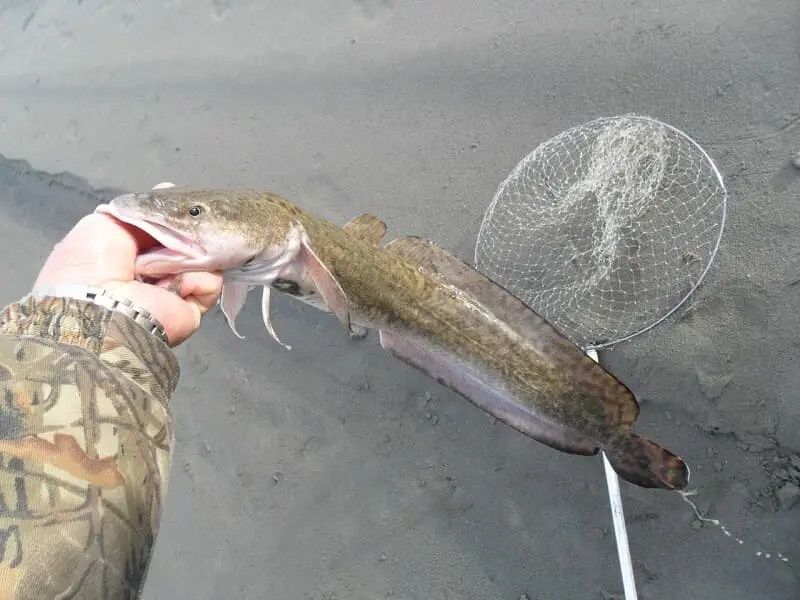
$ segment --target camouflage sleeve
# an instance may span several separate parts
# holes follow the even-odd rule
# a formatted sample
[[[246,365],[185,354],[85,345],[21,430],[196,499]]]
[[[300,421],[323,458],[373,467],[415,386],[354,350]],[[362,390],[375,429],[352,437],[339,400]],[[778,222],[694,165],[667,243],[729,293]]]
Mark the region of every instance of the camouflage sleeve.
[[[27,297],[0,311],[0,390],[5,401],[0,402],[0,597],[11,599],[108,599],[137,598],[151,558],[167,487],[173,438],[168,400],[179,380],[179,363],[169,347],[123,315],[86,302],[68,299]]]

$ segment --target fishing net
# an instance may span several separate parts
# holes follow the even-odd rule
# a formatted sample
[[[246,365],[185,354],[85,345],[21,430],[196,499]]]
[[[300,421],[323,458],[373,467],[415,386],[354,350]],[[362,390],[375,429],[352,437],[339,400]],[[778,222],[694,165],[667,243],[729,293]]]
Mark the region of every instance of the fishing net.
[[[720,172],[699,145],[679,130],[648,117],[626,115],[595,120],[568,130],[544,142],[521,161],[500,186],[481,223],[475,251],[475,266],[529,305],[575,343],[585,349],[603,348],[653,327],[674,312],[700,283],[714,258],[721,237],[726,209],[726,192]]]
[[[475,250],[475,266],[538,312],[595,360],[599,360],[596,350],[640,334],[666,319],[690,296],[702,280],[716,255],[725,221],[727,193],[720,172],[702,148],[688,136],[673,127],[647,117],[628,115],[598,119],[568,130],[541,144],[520,162],[500,186],[482,221]],[[619,485],[614,472],[603,452],[604,465],[626,600],[636,600],[637,595]]]

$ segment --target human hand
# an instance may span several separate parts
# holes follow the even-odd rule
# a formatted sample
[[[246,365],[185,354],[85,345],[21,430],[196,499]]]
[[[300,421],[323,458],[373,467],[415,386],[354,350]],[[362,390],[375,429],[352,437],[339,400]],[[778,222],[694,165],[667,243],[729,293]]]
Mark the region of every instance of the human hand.
[[[147,310],[164,326],[171,347],[179,345],[198,330],[202,318],[216,302],[221,292],[222,273],[192,272],[169,276],[151,284],[136,280],[134,265],[137,254],[157,244],[149,235],[108,215],[93,213],[82,218],[54,248],[44,264],[34,285],[34,289],[60,284],[73,284],[100,287],[125,298]],[[160,184],[156,187],[168,187],[172,184]]]

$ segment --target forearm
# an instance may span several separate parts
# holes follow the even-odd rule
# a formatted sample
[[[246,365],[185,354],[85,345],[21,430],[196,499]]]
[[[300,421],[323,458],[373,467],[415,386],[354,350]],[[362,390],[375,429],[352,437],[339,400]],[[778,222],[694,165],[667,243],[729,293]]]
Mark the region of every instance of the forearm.
[[[179,378],[177,359],[167,345],[124,316],[88,302],[50,298],[37,301],[29,297],[0,311],[0,391],[6,400],[0,403],[0,588],[14,598],[52,598],[60,594],[73,598],[128,598],[137,596],[150,559],[165,496],[171,455],[172,433],[168,400]]]

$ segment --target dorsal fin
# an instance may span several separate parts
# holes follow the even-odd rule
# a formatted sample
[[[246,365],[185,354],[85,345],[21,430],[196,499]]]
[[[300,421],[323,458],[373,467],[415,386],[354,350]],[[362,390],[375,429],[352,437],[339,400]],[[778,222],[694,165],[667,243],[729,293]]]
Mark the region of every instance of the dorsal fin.
[[[378,245],[384,237],[388,228],[385,223],[377,217],[368,214],[364,214],[354,218],[346,224],[343,228],[347,233],[364,241],[371,244]]]
[[[448,282],[470,295],[527,340],[540,352],[550,357],[562,366],[570,379],[584,388],[602,396],[608,422],[625,427],[632,425],[638,417],[639,407],[634,395],[624,384],[585,354],[580,348],[561,334],[542,317],[507,290],[464,261],[431,242],[417,236],[407,236],[393,240],[385,248],[406,261],[419,266],[428,275]]]

